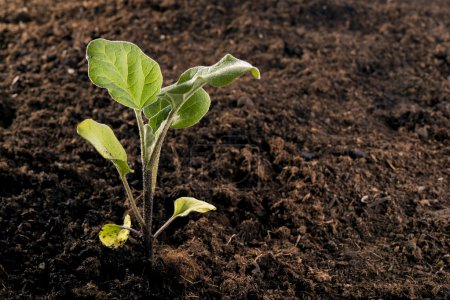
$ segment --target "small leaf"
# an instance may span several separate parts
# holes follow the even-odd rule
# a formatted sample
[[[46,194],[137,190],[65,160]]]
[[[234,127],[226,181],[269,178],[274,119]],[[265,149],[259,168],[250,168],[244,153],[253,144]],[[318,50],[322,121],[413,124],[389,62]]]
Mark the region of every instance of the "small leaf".
[[[197,92],[190,97],[179,109],[171,126],[177,129],[186,128],[194,125],[202,119],[208,111],[211,103],[208,93],[201,87]],[[162,97],[155,102],[144,109],[144,113],[149,120],[149,123],[155,132],[163,121],[167,118],[171,110],[171,106],[167,100]]]
[[[161,88],[163,79],[159,65],[153,60],[142,52],[140,48],[134,44],[128,42],[118,41],[110,41],[103,39],[97,39],[90,42],[87,47],[88,73],[89,77],[94,84],[100,87],[106,88],[113,99],[122,104],[128,107],[136,109],[141,109],[155,101]]]
[[[146,150],[145,165],[147,165],[148,164],[152,153],[155,146],[156,139],[155,134],[150,124],[145,124],[144,127],[144,145],[146,146]]]
[[[120,226],[115,224],[105,224],[102,228],[99,234],[99,238],[102,243],[109,248],[116,249],[120,247],[125,243],[128,238],[130,231],[126,229],[124,229]],[[124,226],[131,228],[131,217],[127,214],[124,219]]]
[[[152,146],[155,140],[155,138],[153,130],[151,126],[152,125],[146,124],[144,126],[144,144],[148,146],[148,147]]]
[[[132,171],[127,162],[127,155],[124,149],[114,134],[114,133],[110,127],[104,124],[99,123],[91,119],[86,119],[77,126],[77,133],[92,144],[95,148],[104,158],[112,161],[118,170],[119,173],[122,177]]]
[[[172,127],[177,129],[186,128],[194,125],[200,121],[204,117],[208,111],[211,103],[210,98],[207,92],[202,88],[201,88],[190,97],[180,108],[177,113],[177,118],[172,122]]]
[[[158,113],[151,118],[149,120],[149,124],[152,128],[154,132],[157,132],[164,120],[165,121],[166,120],[171,110],[171,107],[169,106],[165,106],[167,107],[162,108]]]
[[[188,215],[189,213],[194,212],[204,213],[212,210],[216,210],[216,207],[206,202],[190,197],[182,197],[177,199],[174,203],[175,209],[174,207],[174,212],[172,218],[179,217],[183,217]]]
[[[147,106],[143,109],[144,115],[149,119],[150,119],[156,115],[162,110],[168,106],[169,106],[169,102],[167,100],[160,98],[158,98],[158,100]]]
[[[150,105],[146,107],[145,107],[143,111],[145,116],[148,118],[149,122],[148,122],[152,129],[155,134],[157,130],[158,130],[161,124],[168,116],[172,107],[169,104],[165,99],[159,98],[159,99]]]

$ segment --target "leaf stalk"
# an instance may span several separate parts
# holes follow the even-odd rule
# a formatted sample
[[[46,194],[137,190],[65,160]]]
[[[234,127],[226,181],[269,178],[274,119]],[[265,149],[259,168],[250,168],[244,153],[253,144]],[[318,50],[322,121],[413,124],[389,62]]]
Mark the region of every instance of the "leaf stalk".
[[[156,232],[153,237],[156,240],[158,236],[162,233],[164,229],[168,227],[173,221],[176,217],[173,217],[173,216],[167,220]]]
[[[124,186],[129,201],[132,209],[133,213],[141,226],[144,227],[145,225],[144,219],[142,217],[137,206],[130,187],[126,178],[126,177],[121,175],[120,177]]]
[[[142,233],[135,229],[124,225],[118,225],[120,228],[128,230],[132,232],[138,236],[140,236],[138,237],[142,236]]]

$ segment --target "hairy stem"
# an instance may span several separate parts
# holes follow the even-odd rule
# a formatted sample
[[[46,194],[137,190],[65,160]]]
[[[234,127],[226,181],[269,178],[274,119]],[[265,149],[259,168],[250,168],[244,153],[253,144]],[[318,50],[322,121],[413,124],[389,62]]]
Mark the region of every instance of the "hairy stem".
[[[155,145],[151,153],[147,153],[147,145],[145,143],[144,123],[142,117],[142,112],[136,109],[135,111],[139,129],[141,145],[141,156],[143,180],[143,198],[144,220],[143,233],[145,246],[147,249],[150,259],[152,259],[153,253],[153,244],[155,237],[152,233],[154,195],[156,187],[159,162],[161,149],[165,138],[172,122],[175,112],[173,109],[167,118],[165,123],[163,123],[163,128],[159,135],[156,138]],[[160,231],[170,224],[171,221],[163,225],[164,228],[158,230],[158,235],[162,232]]]
[[[125,176],[120,176],[121,179],[123,183],[129,201],[133,212],[136,218],[141,226],[144,227],[145,222],[140,213],[138,208],[137,208],[135,200],[133,196],[127,180]]]
[[[153,193],[151,189],[151,184],[149,187],[149,176],[151,181],[152,174],[149,171],[147,163],[147,146],[145,140],[144,124],[141,111],[135,109],[135,112],[139,129],[140,142],[141,146],[141,155],[142,171],[143,193],[143,201],[144,219],[143,234],[145,247],[147,248],[147,253],[151,260],[153,254],[152,222],[153,206]]]
[[[148,194],[147,198],[144,195],[144,201],[147,199],[148,201],[144,209],[144,218],[146,226],[144,233],[144,239],[145,245],[148,249],[150,258],[152,258],[153,254],[153,247],[154,237],[151,230],[153,221],[153,217],[154,195],[156,187],[157,179],[157,175],[159,163],[160,153],[164,139],[170,127],[171,122],[174,114],[170,113],[164,126],[160,134],[156,137],[155,146],[150,156],[148,165],[143,167],[144,173],[144,188]],[[150,184],[150,189],[148,189],[148,184]]]
[[[140,139],[141,153],[141,161],[143,165],[144,166],[147,154],[144,136],[144,124],[142,116],[142,112],[140,110],[134,109],[135,112],[138,125]]]
[[[166,135],[171,125],[173,117],[176,113],[173,111],[171,111],[163,125],[164,126],[160,134],[156,137],[155,146],[150,156],[148,168],[151,169],[152,174],[151,183],[151,188],[153,194],[154,192],[156,187],[157,175],[159,163],[161,149]]]
[[[144,244],[147,249],[148,253],[147,253],[151,259],[153,255],[153,241],[152,230],[153,208],[153,193],[151,189],[151,182],[152,174],[147,167],[143,166],[143,179],[144,199],[144,214],[145,226],[143,231],[144,235]],[[150,182],[150,187],[149,185]]]

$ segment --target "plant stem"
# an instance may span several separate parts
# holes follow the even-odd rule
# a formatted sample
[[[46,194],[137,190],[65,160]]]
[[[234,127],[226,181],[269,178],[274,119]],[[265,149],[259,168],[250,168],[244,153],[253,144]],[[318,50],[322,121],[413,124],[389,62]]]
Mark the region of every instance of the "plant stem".
[[[156,187],[157,179],[157,175],[159,163],[160,153],[164,139],[170,126],[172,120],[171,119],[174,114],[170,113],[163,126],[163,129],[160,134],[156,137],[155,146],[150,156],[148,165],[143,166],[144,180],[144,189],[147,194],[148,195],[144,194],[144,203],[149,203],[144,208],[144,218],[146,226],[144,230],[144,238],[145,246],[147,247],[150,258],[151,259],[153,255],[153,247],[154,237],[152,234],[151,227],[152,229],[153,216],[154,196]],[[150,185],[150,189],[148,189],[148,182]]]
[[[147,249],[149,258],[152,259],[153,253],[153,246],[152,227],[153,205],[153,193],[151,189],[149,189],[149,180],[151,183],[152,173],[148,173],[148,168],[143,165],[143,179],[144,199],[144,213],[145,227],[143,231],[144,235],[144,242]]]
[[[127,196],[131,206],[133,212],[136,218],[141,226],[144,227],[144,220],[141,215],[138,208],[137,209],[136,203],[133,196],[130,188],[126,178],[125,176],[120,176],[121,179],[123,184],[126,191]]]
[[[152,259],[153,255],[153,244],[155,237],[152,233],[154,196],[157,180],[157,175],[161,150],[165,136],[166,136],[172,122],[172,119],[175,114],[175,110],[172,110],[167,118],[163,128],[159,135],[156,138],[155,144],[152,153],[147,153],[147,146],[145,140],[144,123],[142,117],[142,112],[136,109],[135,112],[138,124],[141,144],[141,154],[143,183],[143,198],[144,220],[143,233],[145,246],[147,249],[149,258]],[[157,233],[160,234],[162,229],[163,229],[173,221],[169,218],[170,222],[163,225]]]
[[[160,134],[156,137],[155,146],[149,160],[149,164],[148,166],[149,170],[151,167],[152,176],[151,181],[152,195],[154,192],[156,187],[157,175],[159,163],[161,149],[166,135],[171,125],[174,114],[175,116],[175,111],[172,110],[168,116],[165,123],[162,125],[164,126]]]
[[[159,235],[161,234],[164,229],[170,225],[170,223],[177,217],[172,217],[166,221],[156,232],[153,237],[156,240]]]
[[[142,112],[139,110],[135,110],[139,131],[141,150],[142,175],[143,189],[143,201],[144,219],[143,234],[144,240],[144,244],[147,250],[147,254],[151,260],[152,259],[153,253],[152,223],[153,207],[153,197],[152,186],[150,190],[148,184],[149,176],[151,181],[152,174],[149,174],[148,170],[147,159],[147,146],[145,142],[145,134],[144,123],[142,117]]]

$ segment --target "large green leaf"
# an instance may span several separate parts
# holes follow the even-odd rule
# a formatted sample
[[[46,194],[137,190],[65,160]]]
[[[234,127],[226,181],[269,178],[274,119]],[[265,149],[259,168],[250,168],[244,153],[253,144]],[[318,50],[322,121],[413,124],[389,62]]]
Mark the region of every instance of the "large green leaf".
[[[216,207],[206,202],[190,197],[182,197],[177,199],[174,203],[175,209],[174,207],[174,212],[172,218],[181,217],[187,216],[189,213],[194,212],[204,213],[212,210],[216,210]]]
[[[132,171],[127,162],[127,155],[124,149],[114,134],[114,133],[110,127],[104,124],[99,123],[91,119],[86,119],[77,126],[77,133],[92,144],[95,148],[104,158],[112,161],[118,170],[120,175],[123,176]]]
[[[102,243],[109,248],[116,249],[124,245],[129,236],[130,230],[124,228],[118,225],[114,224],[105,224],[102,228],[99,234],[99,238]],[[131,217],[127,214],[124,219],[124,226],[131,228]]]
[[[97,39],[90,42],[87,47],[87,56],[89,67],[88,69],[89,77],[93,83],[100,87],[106,88],[114,100],[128,107],[136,109],[141,109],[155,101],[160,91],[163,79],[159,65],[153,60],[146,55],[135,45],[129,42],[117,41],[110,41],[103,39]]]

